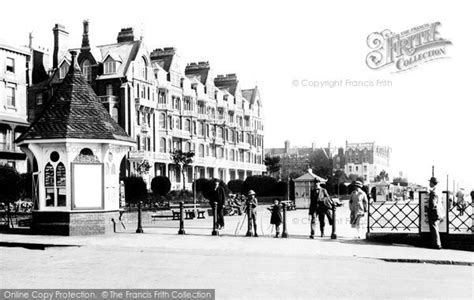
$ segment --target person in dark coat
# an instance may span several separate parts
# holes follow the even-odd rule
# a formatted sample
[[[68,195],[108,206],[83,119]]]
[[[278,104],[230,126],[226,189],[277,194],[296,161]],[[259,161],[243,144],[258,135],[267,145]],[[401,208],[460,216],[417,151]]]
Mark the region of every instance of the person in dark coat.
[[[437,187],[438,181],[436,177],[431,177],[429,181],[430,187],[428,205],[428,219],[430,231],[430,235],[431,247],[435,249],[442,249],[441,241],[439,231],[439,224],[442,216],[438,215],[438,206],[441,205],[441,199],[438,192],[436,188]]]
[[[220,184],[220,180],[216,179],[214,181],[214,188],[212,192],[210,202],[211,200],[211,207],[214,211],[214,203],[217,203],[217,217],[216,224],[218,229],[223,229],[224,227],[224,212],[225,198],[226,198],[224,189]]]
[[[282,219],[281,206],[278,199],[275,199],[274,202],[273,206],[272,206],[267,209],[271,211],[271,215],[270,224],[275,225],[276,231],[275,239],[276,238],[278,238],[280,233],[280,226],[282,222]]]
[[[331,207],[329,205],[332,201],[326,189],[322,188],[320,185],[320,181],[315,177],[314,183],[314,187],[310,193],[310,201],[309,214],[311,217],[311,229],[310,238],[313,239],[315,234],[316,226],[316,216],[318,216],[319,221],[320,225],[321,237],[324,237],[325,217],[326,215],[331,226],[333,224],[332,213]]]

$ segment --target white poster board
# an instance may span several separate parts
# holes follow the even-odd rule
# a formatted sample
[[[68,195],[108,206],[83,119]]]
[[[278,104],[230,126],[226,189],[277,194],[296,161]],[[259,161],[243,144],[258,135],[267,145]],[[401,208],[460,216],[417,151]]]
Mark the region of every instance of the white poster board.
[[[103,209],[103,196],[104,192],[103,185],[103,164],[86,164],[72,163],[72,199],[73,209]]]
[[[425,191],[421,191],[423,192],[420,192],[420,232],[430,232],[428,220],[428,211],[429,193]],[[439,232],[447,232],[447,203],[446,199],[447,199],[445,192],[440,195],[441,199],[441,202],[445,211],[443,220],[440,221],[439,226]]]

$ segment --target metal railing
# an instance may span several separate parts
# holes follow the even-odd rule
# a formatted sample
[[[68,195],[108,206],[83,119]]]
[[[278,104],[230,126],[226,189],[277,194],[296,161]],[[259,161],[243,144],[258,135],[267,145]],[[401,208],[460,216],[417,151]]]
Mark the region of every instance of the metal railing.
[[[401,232],[419,232],[420,226],[420,206],[419,202],[399,202],[386,201],[382,202],[371,202],[368,206],[368,232],[375,232],[377,231],[386,232],[387,230]]]

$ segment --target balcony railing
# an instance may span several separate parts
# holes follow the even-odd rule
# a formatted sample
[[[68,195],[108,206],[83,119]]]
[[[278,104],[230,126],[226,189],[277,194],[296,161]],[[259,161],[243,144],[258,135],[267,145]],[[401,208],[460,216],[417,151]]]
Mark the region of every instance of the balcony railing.
[[[110,95],[105,95],[103,96],[99,96],[100,101],[103,103],[118,103],[118,96]]]
[[[135,102],[137,106],[142,106],[147,108],[151,108],[155,109],[157,106],[155,101],[149,100],[144,98],[138,97],[139,98],[135,98]]]
[[[169,110],[171,109],[171,105],[167,103],[157,103],[157,108],[160,109],[165,109]]]

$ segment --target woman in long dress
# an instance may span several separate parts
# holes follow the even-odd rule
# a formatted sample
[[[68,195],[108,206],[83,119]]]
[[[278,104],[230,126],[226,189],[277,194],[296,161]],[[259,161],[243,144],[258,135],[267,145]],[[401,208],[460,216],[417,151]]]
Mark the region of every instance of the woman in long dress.
[[[350,221],[352,228],[356,228],[357,232],[357,237],[361,239],[361,227],[360,223],[362,218],[365,216],[365,212],[367,212],[368,201],[366,193],[361,189],[364,185],[359,181],[354,182],[355,190],[351,194],[349,203],[350,209]]]

